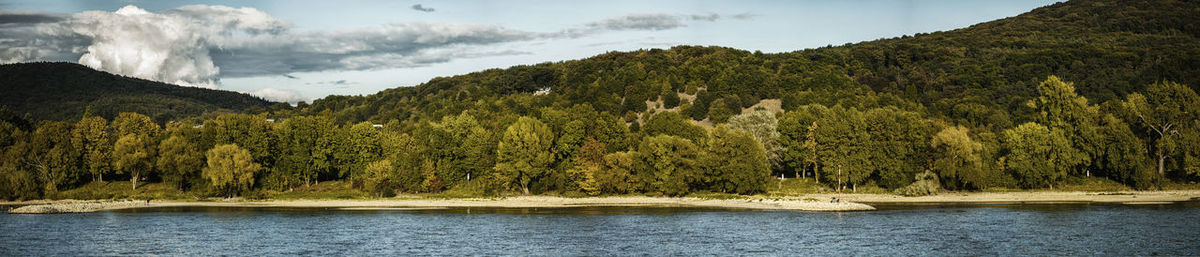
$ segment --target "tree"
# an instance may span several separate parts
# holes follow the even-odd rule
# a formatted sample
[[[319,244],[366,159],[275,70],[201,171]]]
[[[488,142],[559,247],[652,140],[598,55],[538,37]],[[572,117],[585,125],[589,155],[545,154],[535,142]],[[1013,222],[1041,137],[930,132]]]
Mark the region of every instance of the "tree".
[[[1146,189],[1157,185],[1158,174],[1154,170],[1153,166],[1148,158],[1148,151],[1144,142],[1136,136],[1125,122],[1110,114],[1104,116],[1101,120],[1101,125],[1098,131],[1101,135],[1099,154],[1095,162],[1100,169],[1111,179],[1141,189]]]
[[[390,189],[390,178],[394,176],[395,169],[390,160],[385,159],[369,163],[365,169],[363,184],[364,188],[369,192],[376,193],[378,197],[383,197],[384,191]]]
[[[731,117],[728,123],[731,129],[738,129],[747,131],[763,146],[772,169],[781,169],[783,164],[782,154],[783,148],[780,142],[781,135],[778,129],[778,119],[771,112],[764,110],[756,110],[752,112]]]
[[[508,127],[501,136],[497,149],[497,163],[494,168],[498,174],[504,178],[506,183],[515,183],[521,186],[523,194],[529,194],[529,183],[547,173],[554,160],[551,150],[553,146],[553,134],[545,124],[535,118],[527,117],[520,117],[517,121]]]
[[[692,183],[700,181],[700,166],[698,162],[700,152],[697,146],[690,141],[679,137],[667,135],[659,135],[644,139],[638,149],[639,154],[643,157],[652,175],[652,179],[649,184],[650,188],[665,195],[677,196],[686,194],[690,191]]]
[[[707,133],[704,128],[694,124],[690,121],[686,120],[682,115],[674,112],[661,112],[649,117],[642,129],[647,136],[666,135],[670,135],[680,137],[691,141],[694,143],[702,142]]]
[[[817,158],[821,161],[823,166],[831,168],[823,170],[824,176],[841,176],[843,182],[850,185],[851,189],[856,191],[857,184],[864,183],[874,172],[880,160],[873,159],[871,136],[866,128],[866,122],[863,115],[857,109],[835,106],[828,111],[832,115],[825,119],[819,120],[813,136],[819,142],[826,142],[816,145]],[[839,166],[843,167],[841,172],[832,168]]]
[[[30,152],[25,159],[39,175],[40,180],[44,183],[43,188],[46,193],[57,192],[59,188],[67,188],[79,184],[86,175],[87,171],[82,169],[82,153],[72,142],[72,123],[57,121],[42,121],[29,137]],[[6,135],[19,136],[16,131],[10,132],[0,131]],[[8,123],[0,122],[0,126]]]
[[[946,181],[945,185],[954,185],[958,188],[966,188],[970,186],[976,188],[982,188],[976,179],[972,179],[973,175],[980,174],[982,170],[982,160],[978,154],[984,148],[982,144],[971,139],[968,129],[961,126],[955,126],[946,128],[935,134],[930,141],[930,146],[934,149],[935,157],[933,164],[933,169],[939,173],[941,178]]]
[[[328,118],[323,116],[295,116],[284,121],[276,131],[280,146],[280,154],[272,172],[289,177],[289,181],[294,179],[306,186],[318,180],[322,174],[330,174],[334,172],[334,162],[332,154],[333,145],[322,145],[331,142],[340,128]],[[286,183],[280,186],[290,187],[294,186]]]
[[[710,103],[707,114],[710,119],[714,124],[719,123],[723,123],[727,120],[732,116],[736,114],[733,109],[740,107],[735,103],[727,103],[727,98],[720,98],[722,99],[717,99]]]
[[[238,193],[247,190],[253,186],[256,173],[262,170],[262,166],[254,161],[250,151],[241,148],[234,144],[218,145],[206,152],[207,165],[203,170],[202,174],[214,187],[232,197]]]
[[[741,194],[749,194],[765,192],[767,183],[770,176],[770,167],[765,150],[748,131],[737,129],[731,129],[727,126],[722,124],[717,126],[713,131],[706,144],[707,154],[703,155],[704,162],[703,166],[709,170],[708,175],[715,180],[711,189],[723,192],[731,192]]]
[[[235,144],[251,153],[255,162],[266,167],[273,167],[277,156],[279,156],[278,144],[272,129],[272,123],[267,121],[265,115],[235,114],[225,114],[204,122],[202,128],[203,142],[199,145],[201,149],[210,149],[216,145],[225,144]]]
[[[1147,129],[1152,136],[1153,153],[1157,156],[1158,170],[1159,175],[1165,175],[1165,160],[1180,153],[1180,142],[1184,133],[1199,129],[1195,123],[1200,117],[1200,97],[1191,89],[1186,86],[1171,82],[1162,82],[1153,84],[1147,87],[1144,95],[1139,93],[1132,93],[1128,95],[1123,105],[1135,118],[1141,126]],[[1187,147],[1200,147],[1193,145]]]
[[[151,152],[144,141],[144,137],[134,134],[126,134],[118,139],[114,147],[114,162],[113,166],[118,174],[129,174],[131,177],[131,186],[132,190],[136,190],[136,186],[142,175],[152,171]]]
[[[123,112],[111,121],[111,126],[113,129],[115,136],[120,137],[131,134],[133,134],[145,137],[144,139],[151,139],[157,137],[161,130],[162,129],[147,116],[139,113]]]
[[[640,169],[640,156],[635,152],[618,152],[616,153],[608,154],[604,156],[604,167],[596,171],[595,176],[597,189],[602,192],[611,193],[627,193],[640,191],[640,181],[634,172]]]
[[[1004,131],[1005,139],[1005,144],[1010,153],[1006,156],[1007,166],[1026,188],[1045,186],[1053,187],[1054,183],[1058,182],[1066,176],[1069,169],[1082,162],[1079,158],[1078,150],[1074,149],[1062,131],[1049,129],[1045,126],[1031,122]]]
[[[591,195],[596,195],[600,193],[600,188],[597,181],[597,173],[604,165],[604,159],[606,146],[602,143],[592,138],[588,138],[580,149],[579,154],[575,156],[572,162],[574,166],[567,171],[571,181],[575,182],[579,189]]]
[[[83,154],[84,163],[92,177],[92,181],[103,181],[103,175],[111,170],[111,151],[112,145],[110,141],[110,136],[107,130],[107,121],[101,117],[92,116],[81,119],[74,127],[72,141],[76,148],[82,150]]]
[[[1063,131],[1068,140],[1074,148],[1079,150],[1081,156],[1073,157],[1082,160],[1079,169],[1084,169],[1091,164],[1091,160],[1098,154],[1098,142],[1097,125],[1095,119],[1098,118],[1098,107],[1089,105],[1087,99],[1076,94],[1073,83],[1064,82],[1055,76],[1051,76],[1037,86],[1039,96],[1027,103],[1035,109],[1034,121],[1043,124],[1052,129]]]
[[[878,181],[881,186],[888,188],[897,188],[909,185],[916,174],[926,170],[929,150],[929,127],[926,121],[914,112],[900,110],[891,106],[871,109],[862,113],[863,133],[869,135],[865,142],[865,147],[860,152],[866,154],[866,159],[871,161],[865,170],[875,172],[878,176]]]
[[[187,189],[187,184],[204,166],[203,157],[195,145],[182,136],[174,135],[162,141],[159,146],[159,154],[156,164],[157,168],[164,173],[162,175],[165,181],[175,184],[179,189]]]
[[[829,109],[819,104],[817,105],[805,105],[784,114],[779,121],[778,129],[780,133],[780,145],[783,150],[781,157],[788,167],[795,169],[798,177],[804,177],[806,167],[810,167],[818,182],[820,182],[819,161],[818,151],[825,143],[824,139],[818,140],[816,132],[821,127],[818,122],[830,116]]]

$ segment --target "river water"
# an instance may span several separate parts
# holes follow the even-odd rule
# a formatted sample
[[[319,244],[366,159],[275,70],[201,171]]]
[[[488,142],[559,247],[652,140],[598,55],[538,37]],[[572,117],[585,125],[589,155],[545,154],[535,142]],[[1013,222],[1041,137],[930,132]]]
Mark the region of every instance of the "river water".
[[[166,208],[77,214],[37,215],[0,214],[0,256],[187,255],[373,255],[536,255],[540,256],[611,255],[659,256],[664,255],[853,255],[884,256],[907,255],[1053,255],[1090,256],[1200,255],[1200,204],[1194,202],[1157,205],[965,205],[881,206],[879,211],[840,213],[674,208],[589,207],[542,209],[472,209],[355,211],[287,208]]]

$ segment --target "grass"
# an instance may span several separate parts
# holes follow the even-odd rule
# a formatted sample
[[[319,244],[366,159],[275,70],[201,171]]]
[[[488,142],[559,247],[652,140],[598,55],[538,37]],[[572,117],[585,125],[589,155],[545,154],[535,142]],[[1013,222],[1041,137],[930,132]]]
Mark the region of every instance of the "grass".
[[[126,199],[158,199],[181,200],[196,200],[199,196],[195,192],[181,192],[175,186],[168,183],[156,183],[140,184],[136,190],[131,189],[131,181],[118,181],[116,182],[93,182],[77,188],[72,189],[49,194],[47,198],[54,199],[78,199],[82,200],[101,199],[121,200]]]
[[[1134,190],[1127,186],[1105,178],[1097,177],[1068,177],[1063,185],[1054,189],[1057,191],[1071,191],[1094,192],[1104,192],[1127,191]]]
[[[773,179],[768,186],[768,190],[765,195],[774,196],[796,196],[817,193],[823,193],[833,191],[828,186],[818,183],[812,178],[805,178],[797,179],[793,178],[784,180]]]
[[[303,186],[287,191],[276,191],[270,190],[261,192],[260,197],[266,199],[288,200],[309,199],[362,199],[373,198],[374,196],[368,193],[353,188],[350,182],[346,181],[326,181],[307,186]]]

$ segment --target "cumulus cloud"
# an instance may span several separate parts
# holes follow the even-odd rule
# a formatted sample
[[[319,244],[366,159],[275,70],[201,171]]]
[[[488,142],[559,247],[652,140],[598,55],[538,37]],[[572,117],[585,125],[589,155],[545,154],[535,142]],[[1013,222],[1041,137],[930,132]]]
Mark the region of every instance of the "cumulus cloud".
[[[262,98],[269,101],[291,103],[309,100],[305,98],[297,91],[289,89],[269,88],[264,88],[248,92],[248,94]]]
[[[75,61],[93,68],[124,75],[188,86],[216,88],[222,77],[281,76],[295,78],[291,73],[421,67],[466,58],[530,54],[511,50],[483,50],[477,46],[497,45],[514,42],[585,36],[612,31],[646,30],[651,31],[675,29],[696,21],[715,21],[723,17],[714,13],[692,14],[634,14],[586,23],[557,32],[544,33],[515,30],[487,24],[404,23],[354,29],[293,31],[290,23],[253,8],[237,8],[225,6],[190,5],[153,13],[131,5],[113,12],[93,11],[71,14],[0,11],[0,62],[55,61]],[[279,100],[299,97],[285,90],[264,89],[256,92],[265,98]],[[414,10],[434,10],[420,5],[413,5]]]
[[[436,9],[432,8],[423,7],[422,4],[416,4],[411,6],[411,9],[418,11],[425,12],[434,12],[435,10]]]

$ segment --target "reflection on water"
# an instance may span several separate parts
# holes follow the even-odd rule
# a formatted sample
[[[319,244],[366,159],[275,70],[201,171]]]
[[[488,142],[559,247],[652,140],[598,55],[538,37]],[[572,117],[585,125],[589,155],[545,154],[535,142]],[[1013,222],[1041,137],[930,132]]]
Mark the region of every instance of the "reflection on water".
[[[55,255],[117,255],[140,254],[175,255],[397,255],[419,254],[458,255],[652,255],[667,253],[678,255],[838,255],[1200,255],[1200,205],[1194,203],[1147,205],[1091,204],[1053,205],[882,205],[874,212],[831,213],[732,210],[699,208],[614,207],[545,208],[458,208],[427,210],[338,210],[319,208],[268,208],[178,207],[61,215],[0,215],[0,256]]]

